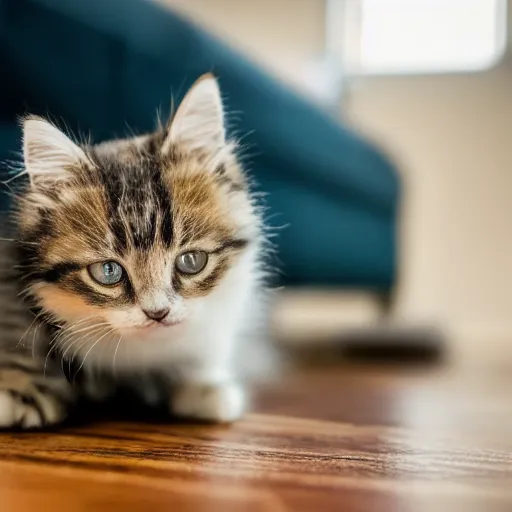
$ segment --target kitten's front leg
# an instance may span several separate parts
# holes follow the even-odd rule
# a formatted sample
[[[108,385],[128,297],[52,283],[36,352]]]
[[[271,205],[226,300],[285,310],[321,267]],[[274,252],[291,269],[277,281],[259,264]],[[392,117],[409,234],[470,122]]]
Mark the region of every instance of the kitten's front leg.
[[[186,382],[177,387],[172,397],[172,402],[171,407],[174,414],[181,417],[206,421],[223,423],[237,420],[244,414],[246,407],[246,397],[245,392],[242,386],[234,381],[218,382],[209,382],[206,380],[202,382],[198,381]]]
[[[215,422],[231,422],[240,418],[246,411],[248,402],[245,389],[236,378],[238,365],[235,355],[240,349],[239,345],[243,340],[245,330],[251,322],[245,319],[252,288],[251,281],[236,279],[236,287],[232,282],[228,282],[228,287],[219,287],[216,297],[211,297],[203,322],[190,336],[190,352],[195,353],[194,361],[179,369],[181,379],[172,396],[171,409],[174,414],[186,418]]]
[[[44,376],[44,362],[34,360],[31,356],[23,354],[0,353],[0,429],[12,428],[33,429],[46,427],[61,423],[66,418],[69,407],[73,400],[73,393],[70,385],[63,376]]]

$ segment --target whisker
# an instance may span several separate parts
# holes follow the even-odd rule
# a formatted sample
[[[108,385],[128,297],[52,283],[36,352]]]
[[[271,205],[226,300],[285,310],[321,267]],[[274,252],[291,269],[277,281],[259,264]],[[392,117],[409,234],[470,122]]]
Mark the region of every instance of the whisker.
[[[33,336],[32,339],[32,358],[35,359],[35,351],[36,339],[37,333],[40,327],[40,324],[37,324],[34,330]]]
[[[122,339],[122,335],[121,334],[117,343],[116,348],[114,352],[113,361],[113,372],[115,376],[115,366],[117,353]]]
[[[18,348],[22,342],[25,337],[28,333],[36,321],[43,313],[44,312],[40,312],[32,321],[27,329],[21,337],[14,348],[14,350]]]
[[[58,345],[57,344],[53,344],[50,349],[47,353],[47,356],[46,354],[43,370],[43,374],[45,378],[46,376],[46,371],[48,360],[50,356],[56,349]]]
[[[74,360],[78,355],[79,354],[81,349],[90,341],[84,336],[82,339],[83,341],[78,346],[73,353],[70,360],[69,359],[68,367],[69,375],[71,375],[71,368]]]
[[[67,340],[72,340],[67,345],[61,355],[61,368],[64,373],[64,362],[66,358],[66,354],[68,353],[71,348],[81,341],[85,340],[87,343],[88,337],[92,334],[96,334],[96,331],[99,331],[100,334],[103,326],[91,326],[88,333],[84,335],[73,340],[74,339],[68,337]],[[69,360],[69,371],[71,367],[71,360]],[[74,334],[76,333],[71,333]]]
[[[97,327],[101,327],[110,326],[110,322],[101,322],[103,323],[99,323],[88,326],[83,327],[77,330],[73,329],[72,330],[68,329],[66,330],[65,334],[72,336],[86,331]],[[61,341],[63,340],[58,340]]]
[[[86,353],[82,361],[73,378],[73,380],[74,380],[82,368],[88,356],[94,347],[103,339],[108,335],[112,333],[116,329],[112,328],[104,334],[97,340],[94,343],[89,349]]]
[[[85,328],[76,330],[75,328],[83,323],[96,317],[98,315],[94,315],[81,320],[80,320],[73,324],[69,326],[63,326],[58,334],[54,337],[52,341],[60,342],[64,339],[63,337],[67,335],[77,334],[88,328],[95,327],[101,325],[109,325],[108,322],[95,323],[91,326],[86,326]]]
[[[100,330],[107,325],[110,325],[106,322],[103,323],[87,326],[77,330],[69,331],[65,332],[58,337],[54,339],[54,343],[61,345],[64,350],[63,355],[64,357],[68,350],[72,345],[74,345],[77,340],[72,339],[77,335],[81,333],[88,333],[77,338],[80,340],[87,336],[91,335],[93,333],[97,330]]]
[[[61,331],[54,336],[50,341],[51,348],[47,353],[44,364],[43,374],[46,376],[46,370],[49,358],[52,353],[61,345],[69,339],[73,332],[69,332],[70,327],[64,327]],[[92,315],[92,316],[82,319],[77,322],[71,326],[72,327],[80,324],[97,316],[98,315]],[[90,326],[91,327],[98,327],[98,325]]]
[[[60,345],[64,345],[74,337],[75,335],[92,330],[98,327],[103,327],[103,324],[99,325],[93,324],[95,325],[90,325],[81,329],[76,330],[67,330],[58,334],[52,341],[52,343]]]

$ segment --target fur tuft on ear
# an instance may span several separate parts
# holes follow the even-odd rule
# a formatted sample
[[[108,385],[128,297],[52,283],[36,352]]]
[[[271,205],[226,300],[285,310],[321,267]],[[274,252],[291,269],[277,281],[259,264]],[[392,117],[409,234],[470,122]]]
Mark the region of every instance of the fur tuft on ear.
[[[205,74],[194,83],[179,106],[170,124],[162,149],[164,155],[168,154],[175,145],[180,147],[187,151],[197,151],[209,155],[213,154],[223,147],[225,139],[224,112],[219,88],[216,78],[211,74]]]
[[[89,160],[83,150],[58,129],[43,118],[30,116],[23,120],[23,150],[25,167],[33,186],[51,186],[69,178],[69,172],[73,167],[87,165],[91,165]]]

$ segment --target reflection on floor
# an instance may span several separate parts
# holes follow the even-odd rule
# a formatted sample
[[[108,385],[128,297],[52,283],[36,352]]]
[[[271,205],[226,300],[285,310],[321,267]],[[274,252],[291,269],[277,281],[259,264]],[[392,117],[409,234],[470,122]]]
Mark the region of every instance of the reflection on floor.
[[[167,423],[105,422],[85,427],[70,427],[58,433],[0,434],[0,489],[3,512],[53,512],[65,506],[67,511],[231,511],[292,512],[305,511],[451,511],[512,511],[512,363],[490,339],[485,352],[480,351],[477,358],[465,358],[452,354],[445,361],[421,360],[374,365],[343,361],[330,354],[321,365],[302,365],[280,382],[259,386],[251,414],[231,427]]]

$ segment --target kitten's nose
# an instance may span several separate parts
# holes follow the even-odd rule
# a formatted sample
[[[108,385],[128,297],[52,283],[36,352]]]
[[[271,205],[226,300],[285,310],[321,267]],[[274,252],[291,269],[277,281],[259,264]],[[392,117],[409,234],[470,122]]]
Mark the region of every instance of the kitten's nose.
[[[168,314],[170,310],[170,308],[163,308],[165,309],[151,310],[143,310],[146,316],[151,319],[157,321],[162,321]]]

